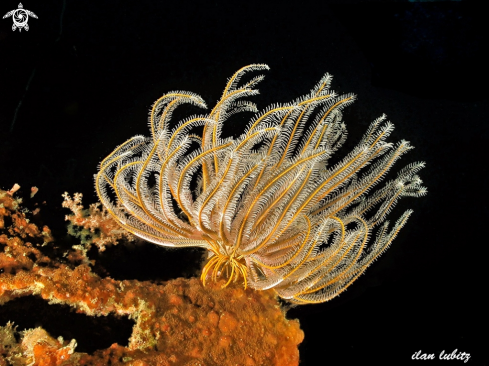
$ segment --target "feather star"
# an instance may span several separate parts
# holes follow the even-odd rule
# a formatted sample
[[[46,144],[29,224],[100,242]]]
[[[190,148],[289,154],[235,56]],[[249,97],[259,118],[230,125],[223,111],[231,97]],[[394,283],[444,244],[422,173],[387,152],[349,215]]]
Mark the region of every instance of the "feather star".
[[[427,193],[416,173],[424,166],[423,162],[413,163],[400,170],[396,178],[376,187],[397,160],[412,147],[404,140],[394,144],[386,141],[394,126],[383,116],[373,121],[358,145],[337,163],[331,166],[327,163],[347,138],[346,127],[342,120],[342,110],[356,99],[352,94],[338,95],[330,89],[331,76],[327,73],[309,93],[290,103],[272,105],[259,113],[254,103],[242,99],[259,93],[254,87],[263,79],[263,74],[241,83],[242,77],[248,72],[269,69],[265,64],[253,64],[242,68],[230,78],[219,101],[209,114],[192,116],[171,127],[172,114],[178,106],[186,103],[205,108],[206,104],[200,96],[189,92],[175,91],[165,94],[154,103],[149,118],[151,137],[135,136],[116,148],[101,164],[95,179],[98,196],[110,213],[124,229],[152,243],[172,247],[202,247],[210,251],[201,276],[203,282],[225,278],[225,287],[235,280],[258,290],[274,289],[280,297],[294,303],[302,304],[328,301],[342,292],[388,247],[406,222],[412,211],[406,211],[389,230],[386,217],[401,196],[421,196]],[[222,126],[230,116],[242,112],[255,112],[254,116],[238,138],[221,137]],[[370,238],[374,229],[376,234],[372,244]]]

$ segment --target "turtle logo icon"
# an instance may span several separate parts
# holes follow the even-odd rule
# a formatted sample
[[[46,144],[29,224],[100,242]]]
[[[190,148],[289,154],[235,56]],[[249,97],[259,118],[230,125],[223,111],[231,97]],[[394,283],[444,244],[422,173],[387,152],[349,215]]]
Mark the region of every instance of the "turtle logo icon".
[[[32,12],[28,10],[24,9],[22,3],[19,3],[18,8],[8,12],[8,13],[3,16],[3,19],[12,16],[13,21],[12,30],[14,31],[18,28],[20,33],[23,27],[27,32],[29,29],[28,22],[29,16],[30,16],[37,19],[39,17]]]

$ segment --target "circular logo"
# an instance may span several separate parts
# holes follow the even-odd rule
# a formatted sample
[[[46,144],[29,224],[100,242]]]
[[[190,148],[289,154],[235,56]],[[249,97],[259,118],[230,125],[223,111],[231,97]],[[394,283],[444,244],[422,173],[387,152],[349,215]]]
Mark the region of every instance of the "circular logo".
[[[20,28],[24,27],[27,24],[28,20],[28,15],[25,9],[16,9],[12,15],[13,21],[15,25],[16,26]]]

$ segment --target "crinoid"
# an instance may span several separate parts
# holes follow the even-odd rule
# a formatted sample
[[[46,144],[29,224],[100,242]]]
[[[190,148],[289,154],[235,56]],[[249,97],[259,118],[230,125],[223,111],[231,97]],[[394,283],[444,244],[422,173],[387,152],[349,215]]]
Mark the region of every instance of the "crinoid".
[[[410,164],[400,171],[395,179],[372,191],[399,158],[412,147],[404,140],[395,145],[385,141],[394,128],[383,116],[374,121],[358,145],[337,164],[329,167],[328,160],[346,139],[346,128],[342,120],[342,109],[354,101],[354,94],[338,95],[330,90],[331,76],[327,73],[308,94],[290,103],[271,106],[254,116],[239,138],[221,138],[222,124],[233,114],[246,111],[257,112],[255,104],[239,99],[257,94],[255,85],[263,79],[262,74],[246,82],[239,82],[246,72],[269,69],[267,65],[254,64],[242,68],[229,79],[221,99],[208,115],[193,116],[180,122],[172,128],[169,124],[176,106],[186,103],[206,108],[202,98],[192,93],[180,91],[168,92],[154,103],[149,118],[151,137],[135,136],[118,147],[102,161],[95,179],[98,197],[124,229],[144,239],[159,245],[175,247],[203,247],[211,252],[202,273],[202,280],[225,278],[228,283],[241,279],[245,285],[260,290],[273,288],[283,298],[296,303],[313,303],[327,301],[345,290],[390,244],[407,221],[411,211],[406,211],[389,231],[385,218],[400,197],[425,195],[426,191],[417,175],[424,163]],[[377,232],[373,243],[368,242],[374,228]]]

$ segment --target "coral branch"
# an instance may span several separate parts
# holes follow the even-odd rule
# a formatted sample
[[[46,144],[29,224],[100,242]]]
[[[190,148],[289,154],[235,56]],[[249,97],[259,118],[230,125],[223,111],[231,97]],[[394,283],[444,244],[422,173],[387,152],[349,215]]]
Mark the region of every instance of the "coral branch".
[[[100,209],[101,203],[91,204],[87,210],[83,209],[82,200],[83,195],[80,193],[74,193],[73,200],[66,191],[63,195],[64,200],[62,206],[71,210],[74,215],[66,215],[65,219],[70,222],[68,229],[69,234],[81,239],[81,244],[85,246],[85,249],[89,249],[92,244],[96,245],[100,251],[104,251],[106,246],[110,244],[116,245],[123,238],[130,241],[134,241],[134,236],[130,233],[122,228],[109,214],[105,206]]]
[[[77,256],[66,255],[64,263],[56,259],[47,257],[33,244],[23,240],[22,232],[36,241],[53,242],[47,227],[41,231],[32,223],[27,224],[30,229],[26,232],[18,227],[26,224],[25,215],[19,211],[15,198],[0,190],[0,219],[7,216],[16,217],[11,226],[0,231],[0,268],[4,269],[0,276],[0,305],[22,296],[40,296],[51,304],[56,303],[66,304],[89,316],[105,316],[111,313],[131,318],[136,322],[127,345],[114,344],[107,349],[97,351],[92,355],[76,352],[76,340],[56,339],[41,328],[21,332],[19,341],[15,339],[16,328],[10,323],[0,328],[0,364],[13,361],[17,365],[119,365],[262,365],[298,365],[299,356],[297,346],[304,339],[297,320],[286,320],[273,292],[267,291],[258,292],[235,285],[222,289],[222,283],[216,283],[204,288],[199,279],[177,279],[161,284],[146,281],[128,280],[120,281],[110,278],[103,278],[93,273],[86,263],[77,265],[69,259]],[[68,200],[75,215],[82,212],[80,195],[73,200]],[[100,211],[93,210],[82,218],[88,222],[99,219]],[[15,234],[11,236],[4,234],[7,230]],[[96,218],[90,217],[93,212]]]

